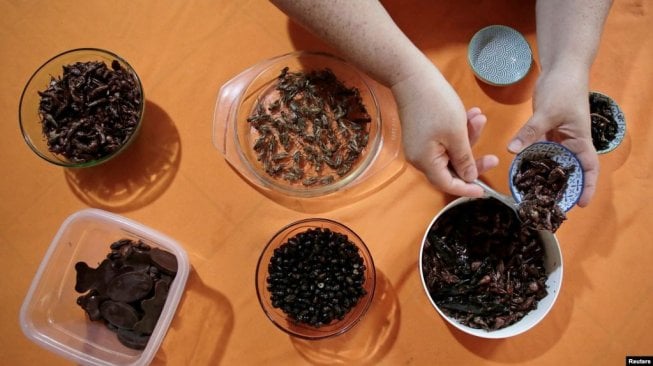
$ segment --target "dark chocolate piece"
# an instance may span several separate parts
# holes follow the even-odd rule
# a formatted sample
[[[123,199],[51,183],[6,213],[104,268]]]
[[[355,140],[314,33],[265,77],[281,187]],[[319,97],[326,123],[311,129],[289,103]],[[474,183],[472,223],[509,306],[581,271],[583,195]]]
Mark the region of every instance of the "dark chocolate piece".
[[[150,336],[148,335],[144,335],[134,331],[123,329],[117,330],[117,337],[120,342],[127,347],[138,350],[141,350],[145,348],[149,340]]]
[[[152,288],[153,284],[152,278],[147,273],[130,271],[114,277],[107,285],[107,296],[115,301],[124,302],[132,302],[145,298]]]
[[[169,275],[176,273],[178,265],[176,256],[166,251],[157,248],[153,248],[150,252],[151,260],[154,265],[160,270],[165,273]]]
[[[139,316],[135,309],[130,305],[122,302],[118,302],[110,300],[106,300],[100,304],[100,313],[105,320],[119,328],[124,329],[132,329],[139,319]]]

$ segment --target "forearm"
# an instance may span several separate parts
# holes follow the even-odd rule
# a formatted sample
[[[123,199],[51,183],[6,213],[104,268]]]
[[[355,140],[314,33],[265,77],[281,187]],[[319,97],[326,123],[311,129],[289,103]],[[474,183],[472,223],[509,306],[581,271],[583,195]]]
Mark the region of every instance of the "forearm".
[[[536,7],[538,48],[540,61],[543,72],[547,72],[557,69],[570,69],[574,71],[587,73],[594,60],[600,40],[603,26],[613,0],[538,0]]]
[[[304,27],[339,50],[343,56],[364,70],[378,81],[390,87],[407,78],[413,73],[425,67],[434,67],[431,63],[403,33],[397,26],[383,7],[377,0],[331,0],[327,1],[315,0],[272,0],[271,2]]]

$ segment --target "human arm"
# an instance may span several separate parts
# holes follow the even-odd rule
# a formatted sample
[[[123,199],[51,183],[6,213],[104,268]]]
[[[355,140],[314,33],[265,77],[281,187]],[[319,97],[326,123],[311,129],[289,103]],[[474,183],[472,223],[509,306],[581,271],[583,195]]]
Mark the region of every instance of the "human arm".
[[[468,182],[477,178],[479,173],[496,165],[499,161],[493,156],[485,156],[475,161],[471,149],[472,137],[476,138],[486,121],[480,112],[471,112],[475,120],[469,119],[460,99],[454,90],[437,68],[405,35],[397,26],[379,2],[375,0],[359,0],[355,1],[339,0],[322,1],[316,0],[293,1],[289,0],[271,0],[274,4],[303,26],[338,49],[343,56],[366,72],[375,79],[392,90],[398,105],[402,128],[404,150],[409,161],[424,173],[431,183],[448,193],[467,196],[482,196],[482,188]],[[454,178],[448,169],[449,164],[464,180]]]
[[[585,175],[584,191],[578,203],[582,207],[588,205],[595,192],[599,169],[598,157],[592,142],[589,109],[589,71],[596,54],[605,20],[612,2],[611,0],[539,0],[536,5],[537,39],[541,72],[536,84],[533,100],[533,115],[519,131],[508,146],[508,150],[515,153],[546,136],[548,140],[560,142],[576,154],[582,164]]]

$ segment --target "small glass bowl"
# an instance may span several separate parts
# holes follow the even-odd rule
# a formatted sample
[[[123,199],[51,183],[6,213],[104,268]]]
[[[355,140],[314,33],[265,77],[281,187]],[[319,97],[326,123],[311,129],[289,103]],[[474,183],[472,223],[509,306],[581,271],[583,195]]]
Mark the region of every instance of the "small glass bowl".
[[[346,61],[330,54],[315,52],[295,52],[263,61],[247,69],[226,83],[221,87],[215,107],[213,123],[213,141],[215,146],[236,169],[247,179],[254,184],[287,195],[299,197],[313,197],[326,195],[340,190],[350,185],[365,173],[379,154],[382,147],[382,131],[380,106],[372,87],[372,80]],[[328,69],[347,87],[357,89],[370,117],[368,142],[357,162],[347,174],[334,180],[333,183],[305,187],[300,182],[292,183],[272,177],[266,173],[253,148],[258,135],[247,120],[255,109],[259,101],[265,100],[274,95],[276,80],[284,67],[289,67],[289,72],[307,72]]]
[[[131,65],[121,57],[109,51],[93,48],[81,48],[66,51],[50,59],[37,69],[28,81],[21,95],[19,110],[19,123],[24,140],[34,153],[50,163],[64,167],[77,168],[94,166],[109,160],[124,150],[137,136],[144,116],[145,98],[141,81]],[[79,62],[102,61],[110,68],[113,60],[117,60],[124,69],[129,71],[134,77],[140,90],[141,99],[138,123],[135,130],[119,149],[112,153],[97,159],[85,162],[74,162],[59,154],[54,153],[49,150],[47,142],[42,130],[41,117],[39,113],[40,97],[38,93],[47,89],[53,77],[57,77],[63,75],[63,66]]]
[[[538,157],[546,157],[555,161],[564,167],[573,166],[574,168],[568,179],[566,188],[561,199],[558,201],[558,205],[562,211],[566,212],[573,208],[580,198],[583,192],[584,186],[584,173],[582,165],[574,153],[562,145],[554,142],[543,141],[532,144],[517,154],[512,163],[509,170],[509,184],[510,190],[514,199],[517,203],[521,203],[523,199],[522,194],[514,184],[513,179],[517,173],[523,161]]]
[[[267,317],[280,329],[292,336],[310,340],[315,340],[339,335],[346,332],[359,322],[367,311],[373,299],[376,285],[376,274],[373,259],[368,249],[360,237],[350,229],[344,225],[332,220],[321,218],[309,218],[289,224],[276,233],[264,248],[259,258],[256,271],[256,289],[260,304]],[[291,238],[310,229],[321,228],[346,235],[351,242],[355,244],[366,268],[364,276],[365,280],[363,286],[366,293],[346,315],[342,320],[336,320],[329,324],[319,327],[313,327],[307,324],[294,322],[280,309],[272,306],[271,299],[271,294],[268,289],[268,267],[275,250]]]
[[[180,244],[171,238],[139,223],[103,210],[93,209],[84,209],[73,214],[66,219],[54,237],[36,273],[20,310],[20,325],[26,337],[40,346],[79,364],[106,366],[110,365],[139,366],[148,365],[157,353],[175,314],[185,288],[190,269],[190,263],[186,252]],[[142,241],[152,247],[168,251],[176,257],[178,266],[177,273],[170,286],[164,307],[146,346],[142,351],[125,347],[104,323],[99,321],[90,321],[87,314],[75,301],[81,294],[75,290],[77,280],[75,266],[76,262],[85,262],[93,267],[104,259],[110,251],[109,244],[124,238]]]
[[[543,320],[553,307],[561,290],[563,275],[563,262],[561,248],[557,237],[549,231],[538,231],[544,250],[544,268],[547,275],[546,286],[548,294],[539,301],[536,308],[530,311],[518,321],[501,329],[493,330],[487,330],[470,327],[447,315],[431,297],[425,276],[423,265],[425,246],[429,232],[439,219],[454,207],[475,200],[485,200],[494,198],[475,198],[461,197],[451,202],[446,206],[434,217],[424,233],[419,253],[418,264],[420,277],[425,293],[431,304],[443,319],[458,330],[477,337],[489,339],[498,339],[509,338],[524,333],[537,325]]]

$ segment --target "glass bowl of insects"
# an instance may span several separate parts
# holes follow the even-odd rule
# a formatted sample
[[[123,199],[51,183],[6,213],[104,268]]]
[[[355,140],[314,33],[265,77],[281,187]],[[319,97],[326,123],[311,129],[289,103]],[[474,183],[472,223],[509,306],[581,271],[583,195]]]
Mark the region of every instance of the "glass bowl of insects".
[[[324,53],[297,52],[266,60],[246,70],[221,87],[214,117],[214,143],[242,175],[258,186],[292,196],[313,197],[332,193],[351,185],[368,169],[378,155],[382,145],[381,116],[376,95],[370,85],[371,80],[356,68],[340,58]]]
[[[438,313],[453,327],[472,336],[495,339],[512,337],[527,331],[542,321],[553,307],[562,286],[563,266],[560,245],[555,235],[548,231],[532,229],[521,223],[513,209],[493,198],[459,198],[446,205],[432,220],[424,235],[419,254],[419,269],[423,287],[429,300]]]
[[[375,267],[371,254],[362,240],[357,234],[343,224],[324,218],[309,218],[289,224],[276,233],[264,248],[259,258],[256,271],[256,288],[259,301],[264,312],[275,326],[292,336],[310,340],[324,339],[345,333],[357,324],[366,313],[374,296],[376,281]]]
[[[66,51],[51,58],[38,68],[30,78],[25,87],[21,96],[19,110],[19,121],[22,134],[26,143],[38,156],[55,165],[78,168],[97,165],[110,159],[120,153],[135,139],[143,118],[145,103],[142,84],[134,69],[121,57],[109,51],[91,48],[83,48]]]

